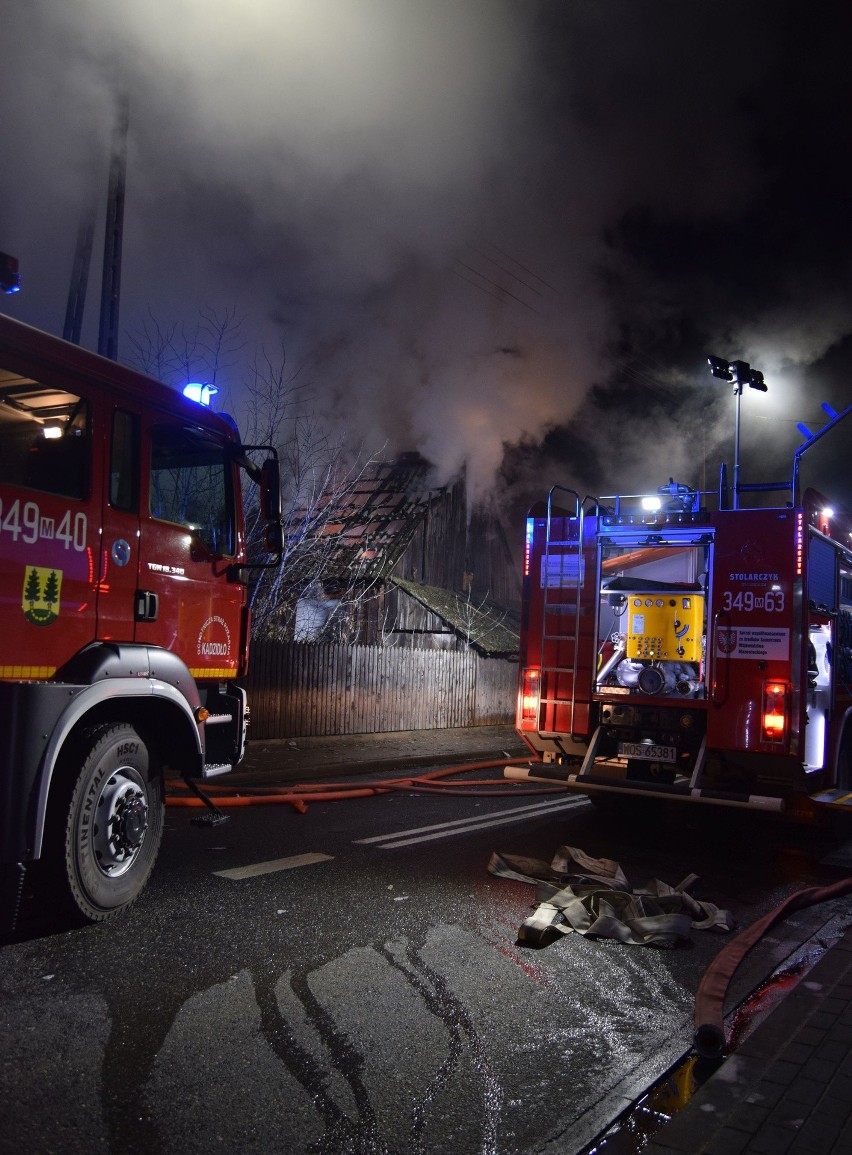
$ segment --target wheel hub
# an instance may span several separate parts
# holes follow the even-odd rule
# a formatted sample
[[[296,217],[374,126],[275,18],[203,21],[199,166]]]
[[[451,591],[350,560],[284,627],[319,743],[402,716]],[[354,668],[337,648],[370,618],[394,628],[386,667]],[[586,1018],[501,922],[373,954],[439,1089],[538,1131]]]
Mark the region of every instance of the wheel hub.
[[[129,852],[135,850],[140,846],[147,827],[147,809],[144,799],[140,793],[123,799],[112,821],[112,842],[118,847]]]
[[[130,867],[144,840],[148,825],[148,806],[143,784],[135,770],[128,768],[115,772],[106,780],[98,800],[93,840],[95,855],[101,870],[112,878],[121,875]]]

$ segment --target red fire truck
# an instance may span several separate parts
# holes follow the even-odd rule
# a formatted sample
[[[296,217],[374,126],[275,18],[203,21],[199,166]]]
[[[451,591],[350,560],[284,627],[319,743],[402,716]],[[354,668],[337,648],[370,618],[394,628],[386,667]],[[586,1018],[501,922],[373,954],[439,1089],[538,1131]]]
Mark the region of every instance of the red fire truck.
[[[69,911],[86,920],[101,921],[123,909],[139,895],[154,865],[163,828],[163,776],[168,770],[193,783],[230,771],[243,756],[247,718],[246,694],[235,680],[245,672],[249,641],[246,548],[241,496],[241,472],[258,485],[267,550],[280,556],[280,492],[277,456],[271,447],[242,445],[234,422],[148,377],[0,315],[0,711],[0,859],[8,908],[15,903],[27,864],[40,860],[34,873]],[[249,457],[253,450],[268,451],[260,466]]]
[[[517,730],[544,765],[516,769],[509,776],[556,778],[602,803],[646,797],[800,813],[818,803],[839,806],[852,799],[852,521],[831,513],[824,498],[810,489],[799,497],[799,464],[802,453],[852,411],[849,407],[808,440],[795,455],[792,481],[783,488],[793,501],[773,508],[740,508],[738,490],[729,501],[724,475],[717,495],[699,493],[671,481],[652,494],[581,500],[575,492],[558,488],[531,510],[527,524]],[[781,487],[756,485],[741,490],[777,490]]]

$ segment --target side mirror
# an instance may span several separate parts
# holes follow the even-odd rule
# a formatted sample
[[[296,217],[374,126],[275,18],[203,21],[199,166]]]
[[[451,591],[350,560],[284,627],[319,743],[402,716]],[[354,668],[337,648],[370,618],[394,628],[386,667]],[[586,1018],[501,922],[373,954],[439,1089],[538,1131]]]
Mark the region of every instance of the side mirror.
[[[264,548],[266,552],[279,554],[283,552],[284,546],[284,541],[283,528],[280,523],[270,522],[265,526],[263,536]]]
[[[281,522],[282,510],[280,472],[278,458],[269,457],[263,463],[260,473],[260,504],[263,518],[265,522],[264,533],[264,548],[268,553],[282,553],[284,545],[283,528]]]

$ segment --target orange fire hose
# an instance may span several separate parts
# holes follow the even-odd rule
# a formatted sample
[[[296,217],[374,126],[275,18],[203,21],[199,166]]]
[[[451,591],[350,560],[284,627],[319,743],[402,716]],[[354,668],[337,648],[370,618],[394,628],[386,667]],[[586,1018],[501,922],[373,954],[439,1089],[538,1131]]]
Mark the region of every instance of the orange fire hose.
[[[766,915],[748,927],[722,949],[710,965],[701,980],[696,996],[694,1021],[695,1025],[694,1043],[698,1053],[702,1058],[719,1059],[723,1057],[726,1045],[723,1007],[728,985],[736,969],[747,953],[767,931],[790,912],[852,892],[852,878],[847,878],[828,886],[819,888],[806,888],[791,895]]]
[[[506,758],[447,767],[418,776],[394,778],[358,785],[332,782],[314,783],[295,783],[285,789],[265,787],[245,787],[238,793],[223,785],[205,785],[205,791],[213,796],[217,807],[242,807],[256,805],[289,804],[302,813],[306,812],[308,802],[335,801],[368,797],[402,790],[420,793],[453,794],[467,796],[513,796],[564,793],[564,787],[558,785],[527,789],[501,779],[492,779],[458,782],[438,782],[453,775],[504,766],[517,759]],[[201,798],[172,793],[167,796],[166,805],[170,807],[200,808],[206,805]],[[166,785],[169,790],[180,789],[184,784],[170,780]],[[483,791],[482,787],[498,787]]]
[[[380,783],[375,783],[376,786],[388,786],[399,783],[420,782],[431,782],[457,774],[504,766],[518,759],[506,758],[440,768],[421,775],[409,776],[402,778],[389,778]],[[305,790],[309,791],[338,790],[346,790],[353,788],[351,783],[329,782],[294,783],[287,788],[287,792]],[[216,783],[207,783],[204,790],[209,793],[228,793],[233,791],[233,786]],[[241,788],[252,793],[281,793],[281,787],[248,786]],[[179,787],[183,783],[174,781],[168,784]]]

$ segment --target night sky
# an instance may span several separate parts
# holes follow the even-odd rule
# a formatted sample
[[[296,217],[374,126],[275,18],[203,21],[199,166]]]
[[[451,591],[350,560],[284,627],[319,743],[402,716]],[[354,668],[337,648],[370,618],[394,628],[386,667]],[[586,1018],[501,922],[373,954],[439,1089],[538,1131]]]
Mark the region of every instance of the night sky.
[[[802,419],[815,429],[824,423],[821,401],[841,409],[852,402],[852,226],[848,154],[852,145],[852,21],[847,4],[694,0],[167,0],[121,3],[111,0],[3,0],[0,248],[20,260],[23,291],[1,303],[3,311],[52,332],[62,332],[78,219],[90,203],[100,210],[82,343],[96,347],[102,233],[111,131],[119,92],[130,100],[119,358],[132,360],[132,339],[146,319],[194,324],[203,308],[243,317],[244,357],[261,347],[274,355],[282,345],[313,409],[351,444],[384,455],[417,448],[447,477],[466,462],[476,492],[499,494],[510,509],[557,482],[597,493],[654,488],[670,478],[713,489],[720,459],[732,460],[734,405],[731,387],[710,377],[706,354],[747,360],[764,373],[770,391],[742,398],[743,481],[785,480]],[[821,449],[849,506],[848,433],[843,426]],[[238,406],[244,365],[229,366],[232,401]]]

